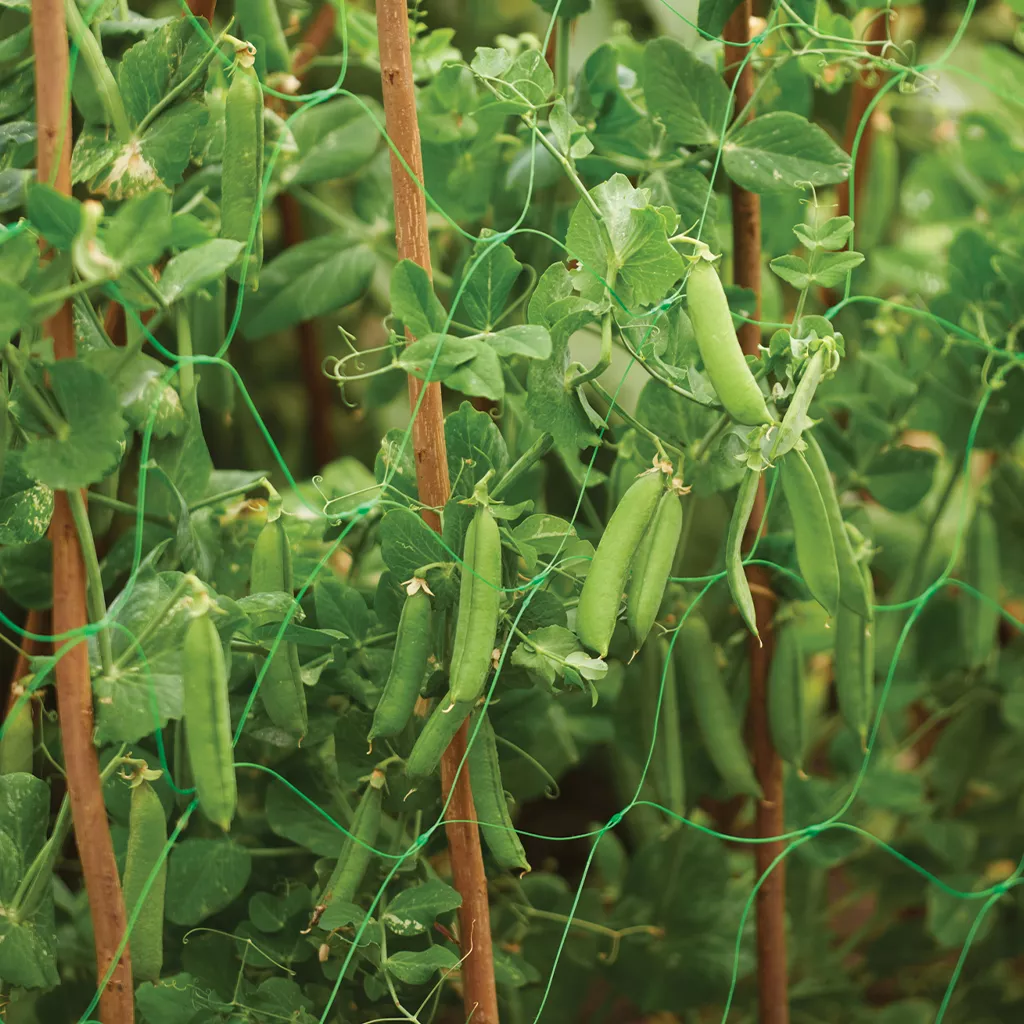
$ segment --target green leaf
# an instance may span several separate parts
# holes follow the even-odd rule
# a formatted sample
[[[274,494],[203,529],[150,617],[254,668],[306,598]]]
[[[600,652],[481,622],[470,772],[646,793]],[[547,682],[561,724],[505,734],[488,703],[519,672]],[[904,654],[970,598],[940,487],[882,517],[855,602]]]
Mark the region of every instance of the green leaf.
[[[885,507],[897,512],[905,512],[917,506],[930,491],[938,461],[938,455],[932,451],[907,447],[897,447],[881,453],[873,459],[868,467],[864,484],[876,500]]]
[[[178,842],[171,852],[168,863],[166,895],[166,916],[174,925],[193,926],[228,906],[243,893],[250,876],[252,864],[249,851],[228,839],[189,838]]]
[[[330,234],[290,247],[261,269],[259,291],[247,297],[243,309],[242,330],[248,338],[255,340],[351,304],[363,296],[371,282],[375,261],[372,251],[364,244],[354,244],[344,234]]]
[[[400,582],[411,578],[417,569],[430,563],[450,561],[451,557],[442,545],[439,537],[423,520],[418,514],[408,509],[393,509],[383,517],[380,528],[381,544],[381,553],[385,563]]]
[[[397,263],[392,273],[390,285],[390,295],[393,314],[401,320],[415,338],[431,333],[444,331],[448,319],[447,314],[434,292],[429,278],[425,270],[411,259],[403,259]]]
[[[808,249],[838,250],[843,248],[852,233],[854,226],[853,220],[847,216],[831,218],[818,225],[813,225],[804,223],[795,225],[793,231],[804,246]]]
[[[643,179],[643,187],[651,189],[652,201],[661,205],[670,205],[678,214],[684,231],[692,233],[703,220],[700,238],[710,241],[714,239],[718,202],[717,197],[708,180],[699,170],[690,166],[655,172]]]
[[[506,328],[495,333],[486,334],[483,339],[501,357],[523,356],[524,358],[546,360],[551,356],[551,337],[547,329],[539,326],[524,324]]]
[[[475,486],[488,472],[492,472],[492,483],[501,478],[510,466],[506,443],[497,425],[488,413],[476,409],[468,402],[463,402],[456,411],[445,417],[444,426],[449,476],[452,484],[452,496],[470,496]]]
[[[771,260],[769,265],[774,273],[798,290],[802,290],[808,287],[813,279],[806,259],[793,255],[784,255]]]
[[[250,898],[248,906],[249,918],[258,929],[267,934],[274,934],[283,930],[290,920],[308,913],[310,902],[310,893],[306,887],[300,885],[293,888],[285,894],[278,895],[270,892],[256,892]]]
[[[536,630],[527,635],[527,640],[518,645],[511,656],[512,664],[524,668],[538,681],[549,687],[554,687],[556,680],[565,676],[567,666],[566,662],[571,658],[591,660],[577,639],[574,633],[565,627],[555,625]]]
[[[28,169],[6,169],[0,171],[0,213],[8,212],[26,203],[29,187],[35,179],[35,172]]]
[[[301,846],[320,856],[336,858],[341,850],[345,839],[344,833],[335,827],[313,808],[288,788],[272,781],[266,792],[265,805],[267,824],[273,833],[283,839]]]
[[[854,251],[844,252],[824,252],[818,255],[813,276],[813,282],[821,287],[830,288],[834,287],[845,281],[848,274],[859,265],[863,263],[865,258],[862,253]]]
[[[35,542],[44,537],[49,526],[54,504],[53,490],[37,482],[24,471],[22,451],[15,450],[8,452],[3,467],[2,486],[0,486],[0,545],[21,545]]]
[[[462,364],[449,375],[446,381],[447,386],[470,396],[481,396],[498,402],[504,395],[504,375],[499,357],[493,348],[477,342],[475,355],[471,361]]]
[[[381,141],[380,131],[365,108],[365,103],[382,123],[383,114],[378,103],[371,99],[363,99],[362,104],[353,97],[346,97],[313,106],[299,114],[290,124],[301,155],[294,164],[283,171],[282,180],[286,186],[315,183],[349,176],[360,170],[371,160]]]
[[[740,0],[699,0],[698,15],[698,26],[700,30],[712,37],[721,36],[728,20],[739,5]]]
[[[27,609],[48,609],[52,603],[52,549],[49,539],[42,539],[34,543],[12,547],[0,547],[0,588],[18,604]]]
[[[393,933],[403,936],[423,934],[429,930],[436,918],[461,906],[463,898],[455,889],[439,880],[433,879],[403,890],[391,901],[380,921]]]
[[[424,381],[437,382],[446,381],[459,367],[472,361],[479,352],[480,346],[478,342],[438,333],[425,333],[399,351],[394,360],[394,366]]]
[[[723,165],[726,172],[735,183],[751,192],[764,193],[799,188],[818,187],[845,181],[849,176],[850,159],[821,128],[799,115],[785,110],[759,116],[742,127],[726,143],[723,150]]]
[[[477,74],[501,80],[491,83],[499,97],[508,103],[509,108],[522,113],[542,105],[548,98],[554,86],[553,74],[545,59],[544,54],[534,49],[526,49],[509,63],[507,51],[478,47],[471,68]]]
[[[193,977],[187,973],[181,973],[153,982],[147,982],[139,985],[135,992],[135,998],[146,1024],[180,1024],[194,1016],[198,993],[195,987]]]
[[[447,947],[435,945],[421,951],[400,951],[390,955],[383,963],[383,968],[399,980],[409,984],[420,985],[427,983],[438,971],[450,972],[458,966],[460,960],[453,951]]]
[[[204,242],[176,255],[169,260],[160,278],[159,287],[166,302],[170,304],[220,278],[235,261],[244,247],[243,243],[228,239],[215,238]],[[266,277],[260,283],[266,288]]]
[[[314,586],[314,598],[318,628],[335,630],[342,633],[356,643],[361,643],[366,637],[371,625],[369,611],[361,594],[354,588],[332,577],[324,577],[317,580]]]
[[[496,243],[484,236],[476,244],[472,258],[468,261],[463,272],[465,284],[455,315],[461,322],[464,318],[470,325],[485,331],[490,331],[504,310],[511,288],[523,269],[509,245]]]
[[[584,129],[569,112],[564,98],[559,96],[553,105],[549,117],[549,123],[554,140],[558,149],[571,160],[581,159],[593,152],[594,146],[585,133]]]
[[[25,289],[11,282],[0,280],[0,349],[16,333],[32,321],[31,295]]]
[[[123,351],[113,351],[106,347],[87,354],[82,359],[87,365],[101,373],[117,391],[121,410],[129,425],[140,433],[144,431],[150,418],[153,417],[153,437],[160,438],[182,435],[186,427],[186,417],[179,394],[166,379],[167,368],[152,357],[137,352],[126,360]]]
[[[566,243],[571,254],[584,264],[578,275],[578,285],[584,297],[597,301],[604,298],[605,287],[602,282],[615,275],[615,290],[627,306],[653,304],[662,298],[670,286],[682,276],[684,267],[682,258],[669,243],[664,219],[656,208],[650,205],[650,192],[645,189],[635,189],[624,175],[618,173],[589,191],[601,214],[600,223],[584,202],[578,203],[570,221]]]
[[[68,429],[65,437],[41,436],[33,438],[26,444],[23,469],[38,481],[56,490],[68,490],[84,487],[100,480],[116,467],[121,458],[125,424],[121,416],[116,391],[104,377],[78,360],[66,358],[49,367],[51,391]]]
[[[81,204],[73,198],[62,194],[48,184],[36,182],[30,187],[27,202],[27,215],[34,226],[50,244],[59,249],[65,250],[69,249],[74,238],[79,232],[81,224]]]
[[[100,236],[104,248],[109,256],[124,267],[144,266],[156,262],[170,243],[172,233],[171,220],[171,198],[169,194],[159,191],[151,191],[132,198],[120,205],[112,219],[102,228]]]
[[[693,53],[671,38],[663,37],[650,41],[644,51],[642,79],[648,110],[663,123],[670,140],[690,146],[704,146],[716,143],[728,123],[731,107],[729,90],[716,69],[697,58]]]
[[[934,886],[929,886],[926,896],[926,926],[928,932],[940,947],[951,950],[962,947],[983,905],[983,900],[967,900],[952,895]],[[953,887],[969,891],[976,886],[977,876],[970,874],[962,874],[942,879]],[[995,923],[996,915],[990,911],[985,917],[974,937],[975,942],[983,942]]]

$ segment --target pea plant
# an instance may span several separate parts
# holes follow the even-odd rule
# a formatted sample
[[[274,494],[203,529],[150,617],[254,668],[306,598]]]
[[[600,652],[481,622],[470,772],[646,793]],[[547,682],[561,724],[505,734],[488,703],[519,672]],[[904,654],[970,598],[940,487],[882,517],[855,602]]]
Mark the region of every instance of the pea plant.
[[[1019,3],[870,7],[834,2],[555,0],[487,5],[202,0],[4,0],[0,5],[0,613],[0,1018],[13,1024],[635,1021],[894,1024],[1020,1020],[1024,668],[1024,387],[1017,336],[1024,319],[1024,38]]]

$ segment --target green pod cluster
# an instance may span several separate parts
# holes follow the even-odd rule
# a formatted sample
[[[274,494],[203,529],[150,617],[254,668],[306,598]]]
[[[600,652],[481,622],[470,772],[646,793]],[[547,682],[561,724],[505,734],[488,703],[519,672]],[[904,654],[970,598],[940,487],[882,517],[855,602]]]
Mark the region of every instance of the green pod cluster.
[[[665,476],[659,471],[652,471],[642,475],[629,487],[612,514],[595,552],[579,598],[576,615],[576,633],[583,644],[603,657],[607,655],[618,614],[623,592],[634,561],[665,488]]]
[[[19,699],[10,710],[4,722],[3,734],[0,738],[0,775],[6,775],[18,772],[31,773],[33,769],[34,741],[34,724],[30,699]]]
[[[626,610],[627,620],[633,639],[634,649],[639,650],[644,643],[657,617],[672,568],[683,527],[682,504],[675,488],[671,487],[662,493],[648,528],[636,553],[627,589]]]
[[[643,689],[642,698],[647,735],[654,737],[654,755],[652,763],[653,781],[658,800],[668,811],[685,818],[686,807],[685,776],[677,681],[674,657],[670,656],[667,640],[660,637],[643,647]],[[656,720],[658,733],[654,733]]]
[[[222,643],[209,611],[192,618],[186,629],[183,647],[184,683],[184,712],[190,765],[200,808],[209,819],[227,832],[230,827],[237,805],[237,787],[233,759],[227,672]]]
[[[483,691],[490,669],[500,612],[501,592],[501,540],[496,520],[486,506],[479,506],[467,531],[463,555],[459,607],[450,668],[450,684],[452,699],[460,703],[474,703]]]
[[[463,723],[472,711],[475,702],[457,702],[450,691],[434,708],[418,736],[406,764],[406,772],[411,780],[421,780],[429,777],[437,771],[442,756]]]
[[[255,70],[236,60],[225,103],[225,138],[221,182],[221,237],[247,244],[255,218],[256,231],[251,252],[243,256],[227,271],[233,280],[241,281],[244,273],[246,286],[256,291],[263,253],[262,212],[261,208],[264,140],[262,91]]]
[[[288,72],[291,66],[289,50],[278,12],[275,0],[236,0],[235,10],[246,40],[254,44],[264,55],[267,72]]]
[[[333,900],[352,903],[361,884],[373,855],[371,848],[376,842],[380,829],[382,813],[382,792],[386,777],[383,772],[376,770],[371,775],[369,783],[359,802],[349,830],[350,835],[346,840],[330,877],[316,900],[317,906],[325,906]]]
[[[982,668],[989,660],[995,648],[995,640],[1000,618],[999,604],[1001,581],[999,544],[995,520],[989,507],[979,503],[966,539],[963,579],[988,600],[982,600],[970,593],[960,594],[962,631],[964,639],[967,666],[972,669]]]
[[[805,703],[805,654],[800,641],[799,628],[795,622],[789,620],[777,633],[768,683],[768,716],[773,745],[779,755],[802,774],[807,738]]]
[[[870,620],[874,614],[864,586],[863,577],[856,559],[850,536],[844,524],[831,474],[823,453],[812,433],[808,432],[804,435],[807,445],[804,456],[814,478],[824,505],[834,546],[839,576],[839,601],[864,618]]]
[[[793,522],[797,562],[802,576],[811,594],[830,615],[835,615],[839,606],[840,584],[839,572],[832,532],[825,505],[814,476],[802,453],[794,449],[781,458],[778,463],[782,488]]]
[[[703,618],[692,612],[679,628],[676,643],[677,666],[684,677],[705,748],[715,768],[730,790],[760,799],[763,795],[743,741],[742,731],[723,677],[709,630]]]
[[[688,310],[705,370],[725,410],[739,423],[753,425],[773,423],[762,393],[741,349],[724,289],[715,268],[709,260],[700,259],[694,264],[687,281],[687,296]]]
[[[282,640],[266,668],[259,690],[267,715],[277,727],[299,738],[306,734],[308,723],[305,690],[302,680],[296,644]],[[282,518],[267,521],[256,540],[253,551],[251,565],[250,590],[252,594],[282,592],[292,595],[293,587],[290,549]]]
[[[525,873],[531,870],[525,851],[513,824],[502,784],[495,734],[485,711],[481,723],[470,746],[467,760],[474,803],[484,840],[494,859],[501,868]]]
[[[726,576],[730,591],[744,622],[753,635],[758,636],[755,607],[743,564],[742,548],[744,536],[755,502],[760,475],[758,471],[747,468],[740,484],[730,520],[726,541]]]
[[[395,650],[388,678],[376,708],[368,738],[371,746],[375,738],[394,736],[403,730],[412,714],[426,670],[431,647],[432,629],[432,609],[430,597],[421,589],[407,598],[401,613],[397,633]]]
[[[166,878],[166,861],[163,852],[167,837],[164,813],[159,797],[147,781],[143,780],[131,790],[128,845],[123,882],[123,894],[126,911],[130,916],[143,897],[143,892],[151,874],[159,862],[160,866],[145,897],[130,934],[130,944],[133,976],[138,980],[155,981],[160,977],[163,961],[163,928]]]
[[[862,748],[866,749],[868,734],[874,709],[874,656],[873,623],[844,606],[840,607],[835,620],[835,645],[833,675],[840,714],[846,724],[859,738]],[[862,563],[859,567],[870,600],[873,605],[873,589],[869,567]]]

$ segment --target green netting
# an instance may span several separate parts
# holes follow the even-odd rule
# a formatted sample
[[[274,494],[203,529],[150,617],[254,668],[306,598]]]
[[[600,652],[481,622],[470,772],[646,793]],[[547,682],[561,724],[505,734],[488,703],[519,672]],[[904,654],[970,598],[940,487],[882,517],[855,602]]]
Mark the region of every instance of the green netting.
[[[977,903],[979,908],[948,983],[936,1020],[940,1022],[944,1017],[972,944],[988,913],[1002,896],[1020,884],[1024,875],[1024,854],[1013,872],[1001,882],[976,891],[954,888],[871,832],[844,820],[863,784],[875,747],[886,703],[903,648],[915,625],[932,599],[946,587],[960,587],[974,599],[992,603],[990,599],[951,575],[964,539],[968,514],[968,505],[965,491],[954,550],[943,572],[924,587],[920,594],[898,604],[876,606],[876,611],[886,615],[909,613],[899,635],[880,695],[874,721],[860,767],[848,792],[832,813],[815,824],[777,836],[756,838],[728,835],[682,817],[660,805],[641,798],[640,794],[653,760],[668,661],[664,664],[657,706],[646,757],[634,797],[599,829],[571,836],[550,836],[524,831],[522,835],[554,841],[593,840],[556,953],[551,963],[543,999],[534,1020],[540,1020],[581,898],[601,839],[636,807],[651,807],[691,828],[713,837],[746,844],[785,842],[785,846],[755,883],[744,906],[736,936],[731,983],[722,1016],[723,1023],[728,1020],[741,968],[740,955],[744,929],[759,890],[772,870],[803,845],[828,832],[850,832],[875,844],[909,871],[916,873],[947,895],[964,901]],[[237,370],[224,358],[239,327],[246,292],[239,286],[237,300],[223,345],[216,356],[193,355],[169,351],[146,327],[128,297],[113,284],[105,286],[109,296],[124,306],[138,330],[142,331],[148,341],[170,364],[163,379],[171,382],[187,365],[217,365],[229,374],[250,415],[258,426],[277,465],[292,491],[312,514],[342,527],[336,539],[326,549],[315,568],[304,581],[271,646],[271,655],[277,650],[302,598],[354,528],[377,507],[400,506],[387,497],[392,477],[397,470],[389,469],[379,496],[362,503],[353,511],[340,516],[332,514],[330,506],[336,502],[353,498],[359,494],[329,500],[321,507],[313,506],[297,483]],[[867,295],[851,295],[851,275],[847,274],[845,293],[825,314],[831,317],[853,304],[874,304],[909,315],[926,319],[938,327],[951,343],[985,351],[991,361],[1000,363],[989,376],[983,397],[976,409],[962,463],[962,476],[967,479],[971,452],[990,398],[1005,376],[1024,360],[1024,354],[994,346],[960,326],[924,310]],[[854,56],[888,77],[870,104],[861,122],[851,155],[855,161],[865,126],[876,106],[893,88],[908,91],[931,85],[929,74],[947,66],[975,11],[976,0],[969,0],[956,31],[945,49],[937,58],[926,63],[913,64],[891,39],[887,40],[879,55],[866,50]],[[391,864],[388,874],[372,901],[354,935],[330,997],[320,1016],[321,1024],[328,1020],[349,966],[373,912],[387,892],[389,884],[407,859],[416,856],[443,822],[450,796],[438,818],[420,833],[408,848],[398,853],[370,847],[372,854]],[[508,227],[487,236],[487,245],[471,261],[453,298],[445,329],[452,323],[463,293],[476,268],[492,249],[518,234],[537,234],[571,257],[575,256],[559,239],[535,229],[522,227],[531,203],[537,146],[545,141],[538,126],[533,122],[529,187],[520,216]],[[358,103],[372,120],[393,152],[398,154],[384,127],[359,97],[344,87],[348,69],[349,49],[345,2],[339,6],[339,30],[342,41],[341,65],[336,81],[330,88],[294,96],[264,88],[265,92],[295,108],[288,120],[292,120],[302,112],[335,97],[346,96]],[[5,626],[14,633],[38,641],[67,641],[50,661],[48,669],[33,678],[30,691],[18,699],[21,704],[29,700],[32,692],[47,684],[54,664],[76,645],[101,632],[113,628],[125,633],[148,674],[149,668],[139,638],[109,616],[105,621],[92,623],[82,630],[52,636],[35,634],[22,629],[9,619],[0,615]],[[153,409],[142,438],[136,517],[135,544],[132,569],[124,591],[129,594],[136,582],[143,556],[143,514],[149,473],[149,456],[157,410]],[[334,828],[357,842],[362,842],[292,783],[270,767],[250,762],[237,762],[236,767],[267,773],[305,802]],[[517,626],[535,596],[565,562],[555,555],[550,566],[522,586],[510,589],[524,596],[512,627]],[[709,577],[677,578],[677,582],[700,588],[678,625],[669,632],[668,658],[672,656],[678,632],[686,618],[710,590],[724,579],[724,572]],[[803,52],[824,55],[837,52],[828,43],[848,45],[851,40],[821,33],[812,25],[802,20],[789,6],[785,6],[785,15],[800,22],[803,29],[817,41]],[[173,789],[179,793],[190,793],[174,782],[159,722],[155,691],[150,678],[149,695],[156,729],[155,734],[161,766]],[[763,30],[750,43],[741,68],[753,58],[755,49],[784,28],[777,23],[782,4],[774,5]],[[651,333],[660,318],[681,302],[684,290],[682,285],[677,293],[663,303],[653,318],[648,314],[634,314],[634,323]],[[237,744],[266,672],[272,662],[269,656],[263,663],[249,696],[234,739]],[[168,837],[160,862],[162,866],[198,803],[194,797]],[[216,46],[223,39],[211,37],[203,24],[193,17],[182,0],[183,13],[190,19],[195,31],[227,65],[231,63]],[[128,931],[121,942],[121,951],[125,948],[145,897],[159,870],[159,864],[150,875],[138,905],[129,909]],[[426,191],[427,203],[469,242],[481,240],[458,225]],[[515,633],[510,631],[487,693],[489,703],[499,680]],[[990,83],[959,68],[947,68],[982,84],[1008,102],[1021,103],[1021,98],[1008,95]],[[80,1020],[80,1024],[93,1020],[91,1015],[114,970],[113,964]],[[785,567],[756,557],[756,544],[745,560],[746,564],[767,566],[782,574],[795,575]],[[423,397],[422,391],[402,439],[395,466],[410,441],[412,421],[419,412]],[[281,146],[279,141],[268,160],[263,183],[264,192],[269,186]],[[775,486],[775,474],[769,470],[770,493],[757,539],[763,534]],[[702,233],[712,193],[710,184],[702,216],[696,230],[697,238]],[[545,48],[555,25],[562,0],[558,0],[544,39]],[[619,410],[615,401],[628,373],[628,367],[611,399],[608,417]],[[850,173],[850,215],[856,217],[854,173]],[[23,222],[0,236],[0,244],[29,226]],[[580,489],[572,519],[574,523],[584,502],[585,487]],[[247,252],[252,250],[259,220],[254,219],[249,234]],[[1024,629],[1024,624],[1000,608],[1001,614],[1017,629]],[[472,746],[482,725],[482,718],[478,717],[468,741]],[[665,8],[685,22],[669,0],[660,0]],[[716,172],[721,161],[723,150],[720,143],[715,154],[714,165]],[[608,288],[622,310],[630,312],[621,297]],[[460,554],[445,545],[448,555],[461,565]],[[588,476],[593,468],[598,450],[595,446],[587,472]],[[797,54],[789,52],[780,55],[780,60],[792,59]],[[440,342],[431,363],[431,370],[440,355]],[[72,47],[72,69],[78,57],[77,49]],[[888,18],[890,11],[882,11],[877,16]],[[399,155],[407,174],[412,172]],[[707,39],[716,38],[701,32]],[[466,764],[465,756],[459,770]],[[728,116],[721,135],[729,122]]]

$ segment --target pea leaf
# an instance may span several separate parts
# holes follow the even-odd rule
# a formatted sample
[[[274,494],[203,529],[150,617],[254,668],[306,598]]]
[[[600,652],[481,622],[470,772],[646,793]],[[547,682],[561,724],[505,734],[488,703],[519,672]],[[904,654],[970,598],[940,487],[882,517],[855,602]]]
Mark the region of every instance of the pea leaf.
[[[517,260],[513,251],[506,243],[497,244],[485,236],[477,242],[472,256],[464,268],[463,275],[465,286],[455,313],[462,323],[464,318],[470,325],[489,332],[504,310],[511,289],[522,270],[522,264]]]
[[[194,1015],[197,995],[193,977],[187,973],[180,973],[169,977],[162,978],[156,982],[147,982],[138,986],[135,993],[135,998],[147,1024],[178,1024]]]
[[[401,891],[391,902],[380,920],[394,934],[409,936],[426,933],[437,917],[461,906],[462,897],[454,888],[438,880],[434,879]]]
[[[27,208],[28,217],[36,228],[49,243],[59,249],[65,250],[69,249],[74,238],[79,233],[81,222],[81,205],[79,201],[64,195],[48,184],[37,182],[31,186],[28,193]]]
[[[663,123],[669,138],[684,145],[703,146],[715,143],[728,123],[731,106],[729,90],[718,72],[676,41],[666,36],[650,41],[644,51],[642,80],[648,110]]]
[[[793,231],[804,246],[809,250],[817,249],[832,250],[841,249],[847,242],[854,228],[854,221],[848,216],[831,218],[818,225],[802,223],[794,226]]]
[[[228,839],[189,838],[181,841],[175,846],[169,857],[166,888],[166,916],[174,925],[193,926],[228,906],[243,893],[251,872],[251,857],[247,850]]]
[[[4,170],[0,170],[0,212],[7,212],[26,203],[29,187],[35,178],[35,171],[28,169],[9,168]]]
[[[151,416],[153,417],[153,436],[160,438],[183,435],[186,427],[186,416],[179,394],[165,378],[168,368],[151,357],[138,352],[126,361],[123,352],[104,348],[82,357],[86,364],[103,374],[117,391],[121,410],[128,423],[140,433],[144,430]]]
[[[106,378],[77,359],[66,359],[49,366],[51,393],[67,426],[66,436],[36,436],[29,440],[24,450],[23,469],[38,481],[56,490],[67,490],[85,487],[100,480],[116,467],[121,458],[125,424],[120,414],[117,393]]]
[[[242,329],[247,338],[256,340],[348,305],[360,298],[369,287],[375,264],[374,254],[366,245],[353,243],[345,234],[336,233],[319,237],[288,248],[261,269],[259,291],[247,297],[243,308]]]
[[[643,186],[650,189],[653,202],[671,206],[679,215],[681,225],[687,230],[692,230],[704,220],[700,238],[713,243],[717,213],[717,197],[705,175],[693,167],[684,167],[655,172],[643,179]]]
[[[282,180],[285,185],[307,184],[350,176],[361,169],[371,160],[381,142],[380,131],[364,107],[366,103],[381,123],[383,119],[381,108],[375,101],[366,99],[361,103],[353,97],[346,97],[313,106],[299,114],[290,125],[301,155],[297,161],[282,172]]]
[[[383,963],[383,968],[399,980],[409,984],[420,985],[429,982],[436,972],[442,971],[449,972],[458,966],[459,960],[455,953],[447,947],[435,945],[421,951],[400,951],[390,955]]]
[[[267,824],[273,833],[281,838],[297,844],[320,856],[336,858],[341,850],[345,838],[343,833],[288,788],[273,781],[267,790],[265,801]]]
[[[716,37],[721,35],[730,17],[739,4],[740,0],[699,0],[698,15],[698,28],[712,37]]]
[[[442,545],[440,539],[418,514],[408,509],[394,509],[386,514],[381,521],[381,553],[385,563],[400,581],[413,577],[416,569],[433,562],[447,562],[452,558]]]
[[[573,632],[562,626],[554,625],[545,627],[527,634],[527,640],[518,645],[512,655],[512,664],[524,668],[538,681],[553,689],[557,680],[566,676],[567,670],[572,670],[588,678],[600,678],[608,669],[604,663],[592,658],[585,652]],[[604,671],[599,670],[598,665],[604,665]]]
[[[939,457],[932,451],[907,447],[897,447],[881,453],[870,463],[866,475],[865,485],[878,502],[893,511],[904,512],[917,506],[930,491]]]
[[[498,401],[504,396],[504,376],[498,353],[490,346],[477,342],[473,359],[460,365],[446,380],[448,386],[470,396],[479,396]]]
[[[0,545],[19,545],[32,543],[44,537],[49,525],[54,505],[53,490],[37,482],[25,472],[22,465],[23,457],[21,451],[13,450],[8,453],[4,462],[2,482],[0,489]]]
[[[723,165],[727,174],[737,184],[751,192],[764,193],[837,183],[849,178],[850,159],[821,128],[799,115],[788,111],[775,111],[757,117],[744,126],[723,147]]]
[[[793,255],[784,255],[771,260],[769,265],[774,273],[795,288],[802,290],[810,286],[812,277],[808,263],[804,258]]]
[[[472,361],[479,352],[479,343],[471,340],[438,333],[426,333],[399,351],[394,360],[395,366],[421,380],[432,382],[447,381],[462,366]]]
[[[566,239],[567,249],[584,264],[578,276],[578,284],[584,297],[596,301],[603,300],[609,275],[615,274],[615,291],[627,306],[651,304],[661,299],[670,286],[683,275],[683,259],[669,243],[665,221],[657,208],[650,204],[650,192],[645,189],[635,189],[624,175],[617,174],[589,191],[601,214],[600,222],[583,201],[578,204],[571,218]]]
[[[585,133],[584,129],[569,112],[564,98],[559,96],[553,105],[549,117],[549,122],[553,137],[558,149],[571,160],[581,159],[593,152],[594,146]]]
[[[363,598],[359,591],[332,577],[324,577],[317,580],[314,586],[314,599],[318,629],[330,629],[343,633],[354,642],[359,643],[365,638],[370,627],[369,611]]]
[[[416,338],[432,333],[444,331],[448,316],[434,292],[431,282],[425,270],[412,260],[405,259],[398,262],[392,272],[390,288],[390,296],[394,315],[399,318]]]
[[[452,496],[465,497],[471,495],[475,486],[489,471],[493,471],[492,482],[498,480],[508,470],[509,458],[506,443],[497,425],[487,412],[477,410],[468,402],[462,402],[457,410],[446,417],[444,425],[449,477],[452,483]]]
[[[522,356],[526,358],[546,360],[551,354],[551,340],[548,330],[540,326],[524,324],[509,327],[494,333],[484,334],[483,339],[500,357]]]
[[[164,269],[159,282],[160,290],[168,304],[192,293],[221,277],[236,260],[243,247],[243,243],[228,239],[214,238],[186,250],[171,258]]]
[[[496,94],[517,112],[527,111],[544,103],[550,94],[554,83],[553,74],[545,59],[544,54],[534,49],[526,49],[511,62],[507,51],[478,47],[470,68],[476,73],[500,81],[492,82]]]

